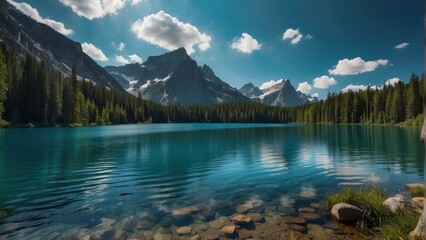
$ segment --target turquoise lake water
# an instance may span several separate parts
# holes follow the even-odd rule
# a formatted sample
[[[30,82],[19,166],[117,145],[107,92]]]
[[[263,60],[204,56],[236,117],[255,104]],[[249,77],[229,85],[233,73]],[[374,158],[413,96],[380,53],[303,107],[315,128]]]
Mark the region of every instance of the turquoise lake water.
[[[283,212],[290,215],[299,207],[323,200],[326,192],[350,185],[376,184],[387,189],[390,195],[404,190],[404,183],[423,181],[424,163],[424,148],[419,139],[420,128],[403,128],[387,126],[322,126],[254,124],[154,124],[150,125],[128,125],[62,128],[6,129],[0,130],[0,212],[4,213],[0,221],[0,238],[23,239],[37,238],[49,239],[72,228],[89,231],[99,225],[102,219],[112,219],[117,227],[129,218],[140,219],[148,215],[152,224],[158,224],[171,214],[174,209],[197,205],[207,205],[216,210],[216,216],[228,216],[235,213],[235,206],[251,200],[262,206],[266,212]]]

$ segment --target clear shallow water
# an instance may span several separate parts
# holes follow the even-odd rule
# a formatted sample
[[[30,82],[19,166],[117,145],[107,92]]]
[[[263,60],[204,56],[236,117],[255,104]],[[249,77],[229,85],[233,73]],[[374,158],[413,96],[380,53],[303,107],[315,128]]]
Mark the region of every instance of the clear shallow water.
[[[53,231],[61,233],[71,228],[90,230],[100,224],[102,218],[115,220],[114,226],[123,226],[128,218],[142,219],[146,216],[151,216],[151,222],[158,224],[175,209],[195,205],[207,205],[218,211],[215,216],[234,214],[236,206],[249,202],[263,206],[263,212],[281,212],[287,215],[294,214],[298,208],[323,199],[326,192],[348,185],[360,185],[374,183],[386,188],[392,194],[402,190],[405,183],[423,181],[424,157],[423,145],[418,141],[420,129],[376,126],[330,126],[223,124],[166,124],[162,125],[132,125],[66,128],[13,129],[0,130],[0,211],[7,212],[7,217],[0,219],[0,238],[14,238],[18,239],[38,237],[44,239],[58,236],[52,235]]]

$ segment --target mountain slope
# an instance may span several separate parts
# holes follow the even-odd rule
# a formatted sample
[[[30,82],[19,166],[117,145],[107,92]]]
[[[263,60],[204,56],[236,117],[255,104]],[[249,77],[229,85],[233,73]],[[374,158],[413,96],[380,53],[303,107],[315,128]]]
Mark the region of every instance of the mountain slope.
[[[251,83],[246,84],[241,88],[238,91],[253,101],[259,102],[267,105],[289,107],[301,105],[305,104],[310,103],[318,102],[318,99],[304,94],[300,92],[296,92],[295,88],[291,84],[289,80],[278,80],[276,84],[270,87],[264,89],[260,89]]]
[[[262,92],[258,87],[255,86],[251,83],[247,83],[240,89],[238,91],[247,97],[252,98],[258,97],[259,96],[263,94],[263,90]]]
[[[309,95],[307,95],[299,91],[296,92],[296,93],[299,98],[302,102],[304,104],[315,103],[319,102],[318,98],[317,97],[313,97]]]
[[[282,106],[289,107],[293,106],[302,105],[302,101],[298,97],[294,88],[291,84],[289,80],[285,80],[281,82],[266,89],[263,89],[263,94],[259,96],[260,99],[263,104],[274,106]]]
[[[228,85],[215,75],[211,68],[206,65],[199,67],[196,62],[188,56],[184,48],[180,48],[174,51],[158,56],[151,56],[142,64],[128,64],[124,66],[108,66],[104,68],[114,77],[118,80],[127,91],[135,95],[141,94],[142,98],[147,99],[163,104],[180,104],[187,105],[200,104],[207,105],[225,102],[246,102],[250,100]]]
[[[59,71],[64,75],[70,75],[72,69],[74,66],[79,77],[88,79],[96,83],[102,84],[120,91],[125,92],[121,85],[100,66],[86,54],[82,50],[81,44],[73,41],[44,24],[40,23],[25,15],[11,5],[5,0],[0,0],[0,38],[8,46],[15,49],[19,56],[22,58],[27,54],[35,56],[38,60],[43,61],[48,67]]]

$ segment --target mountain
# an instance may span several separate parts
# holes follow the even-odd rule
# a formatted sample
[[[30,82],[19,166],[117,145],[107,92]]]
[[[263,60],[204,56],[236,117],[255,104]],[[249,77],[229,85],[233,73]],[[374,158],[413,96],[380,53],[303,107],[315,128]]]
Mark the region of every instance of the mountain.
[[[40,23],[25,15],[11,5],[5,0],[0,0],[0,39],[9,47],[15,49],[20,58],[24,58],[26,54],[32,55],[45,63],[47,67],[60,71],[64,76],[69,76],[73,67],[74,67],[79,78],[85,78],[92,81],[97,84],[102,84],[120,91],[125,92],[121,85],[100,66],[86,54],[82,50],[81,44],[73,41],[44,24]]]
[[[304,104],[315,103],[319,102],[318,98],[317,97],[313,97],[309,95],[307,95],[299,91],[296,92],[296,93],[299,98],[302,102]]]
[[[262,92],[258,87],[255,86],[251,83],[247,83],[240,89],[238,91],[247,97],[252,98],[258,97],[259,96],[263,94],[263,90]]]
[[[207,105],[225,102],[246,102],[251,100],[243,95],[216,76],[212,69],[206,65],[199,67],[196,62],[189,56],[184,48],[180,48],[176,50],[157,56],[151,56],[143,64],[129,64],[122,66],[108,66],[104,69],[119,82],[130,93],[136,95],[141,94],[142,98],[151,100],[165,105],[172,104],[178,104],[187,105],[200,104]]]
[[[317,98],[313,98],[300,92],[296,92],[295,88],[291,84],[290,80],[285,80],[280,80],[274,85],[264,89],[260,89],[251,83],[246,84],[241,88],[238,91],[253,101],[259,102],[267,105],[289,107],[301,105],[314,102],[319,100]]]

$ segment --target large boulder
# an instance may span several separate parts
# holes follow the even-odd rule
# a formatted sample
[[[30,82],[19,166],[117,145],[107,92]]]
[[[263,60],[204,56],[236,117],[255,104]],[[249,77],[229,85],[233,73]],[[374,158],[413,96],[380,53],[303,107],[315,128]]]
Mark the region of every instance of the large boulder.
[[[387,198],[382,204],[389,207],[390,210],[395,213],[398,209],[405,209],[413,206],[410,203],[410,202],[406,200],[404,196],[400,194],[395,195],[395,196]]]
[[[412,200],[413,203],[420,208],[423,209],[425,201],[426,201],[426,198],[424,197],[413,197]]]
[[[362,211],[363,210],[358,207],[350,204],[344,203],[338,203],[332,207],[331,214],[337,221],[342,222],[355,222],[361,220],[363,215]]]

